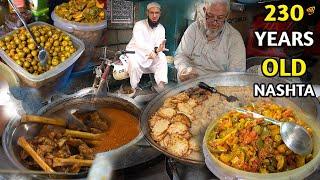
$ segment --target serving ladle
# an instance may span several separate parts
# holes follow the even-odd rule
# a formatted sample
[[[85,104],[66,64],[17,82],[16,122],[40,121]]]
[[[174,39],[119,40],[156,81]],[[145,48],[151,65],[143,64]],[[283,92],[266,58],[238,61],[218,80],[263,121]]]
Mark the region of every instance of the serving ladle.
[[[282,139],[288,148],[294,152],[295,153],[301,155],[307,155],[311,153],[312,152],[313,144],[312,139],[310,135],[306,130],[306,129],[301,126],[291,122],[281,122],[276,120],[251,111],[245,110],[240,108],[236,108],[237,113],[238,112],[247,114],[248,113],[252,114],[254,118],[262,118],[266,121],[276,125],[280,126],[280,134]]]
[[[19,18],[26,29],[31,36],[33,40],[36,45],[37,49],[39,50],[38,57],[41,66],[45,66],[47,64],[47,60],[49,56],[48,57],[48,52],[41,46],[36,42],[34,34],[31,32],[25,21],[21,15],[19,10],[14,4],[11,0],[8,0],[8,1],[13,8],[18,17]]]
[[[208,90],[213,93],[216,93],[224,97],[225,97],[228,102],[233,102],[238,101],[240,100],[236,97],[231,95],[232,96],[228,96],[216,90],[214,87],[210,86],[207,84],[203,82],[199,82],[198,86],[201,88]]]

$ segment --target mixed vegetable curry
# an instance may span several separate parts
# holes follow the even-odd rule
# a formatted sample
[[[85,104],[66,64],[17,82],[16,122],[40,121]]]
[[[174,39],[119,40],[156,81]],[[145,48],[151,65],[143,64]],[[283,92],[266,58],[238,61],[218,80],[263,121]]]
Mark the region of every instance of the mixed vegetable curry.
[[[208,146],[211,153],[222,162],[228,165],[238,169],[251,172],[272,173],[285,171],[301,167],[312,159],[312,154],[305,156],[301,156],[293,152],[285,145],[280,136],[280,127],[264,121],[263,119],[254,119],[250,114],[244,114],[234,111],[230,111],[221,117],[218,122],[209,135],[208,142]],[[294,122],[302,126],[312,135],[312,130],[302,121],[297,117],[292,109],[281,107],[281,106],[268,101],[263,101],[246,107],[245,109],[256,112],[265,116],[273,118],[282,121]]]
[[[100,22],[105,19],[105,13],[103,7],[103,3],[99,3],[99,1],[95,0],[71,0],[67,3],[64,3],[60,5],[55,8],[55,13],[59,16],[67,20],[72,21],[86,23],[95,23]]]

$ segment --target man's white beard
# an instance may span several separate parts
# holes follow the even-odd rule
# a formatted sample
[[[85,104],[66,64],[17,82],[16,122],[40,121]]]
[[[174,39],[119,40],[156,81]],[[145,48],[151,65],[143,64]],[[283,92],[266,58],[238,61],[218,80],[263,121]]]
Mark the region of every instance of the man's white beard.
[[[223,28],[223,26],[218,29],[214,30],[210,29],[206,26],[205,27],[205,33],[208,40],[212,40],[216,38],[221,32]]]

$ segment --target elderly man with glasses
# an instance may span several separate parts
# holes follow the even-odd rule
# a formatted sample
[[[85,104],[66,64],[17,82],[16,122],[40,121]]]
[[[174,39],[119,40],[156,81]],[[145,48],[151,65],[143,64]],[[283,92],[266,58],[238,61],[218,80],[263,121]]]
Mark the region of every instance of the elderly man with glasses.
[[[205,5],[203,9],[205,15],[205,19],[194,22],[188,27],[184,34],[178,47],[174,62],[178,72],[178,77],[180,81],[184,81],[212,72],[228,72],[226,71],[241,72],[246,70],[246,61],[245,46],[241,34],[226,21],[227,18],[230,11],[230,5],[229,0],[205,0]]]

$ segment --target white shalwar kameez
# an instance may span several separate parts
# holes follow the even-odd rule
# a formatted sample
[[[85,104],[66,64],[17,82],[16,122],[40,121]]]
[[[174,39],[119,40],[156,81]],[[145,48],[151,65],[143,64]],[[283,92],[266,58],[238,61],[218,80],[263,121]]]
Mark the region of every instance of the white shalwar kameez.
[[[239,72],[244,72],[246,69],[246,59],[245,46],[242,38],[240,33],[227,22],[226,21],[221,32],[214,40],[208,41],[205,32],[204,23],[198,20],[190,25],[185,32],[177,49],[177,52],[174,61],[175,66],[178,71],[178,76],[184,68],[190,67],[194,68],[199,75],[203,75],[212,72],[226,72],[230,71]]]
[[[165,40],[165,28],[160,24],[156,27],[152,29],[149,25],[147,19],[136,22],[133,29],[133,36],[126,48],[128,50],[135,51],[135,54],[127,54],[128,58],[128,71],[130,78],[130,83],[132,88],[136,88],[143,74],[148,73],[154,73],[154,77],[157,84],[161,82],[168,83],[167,73],[168,71],[167,66],[167,62],[165,54],[163,52],[159,52],[155,59],[148,59],[148,55],[153,51],[155,47],[159,47],[161,43]]]

